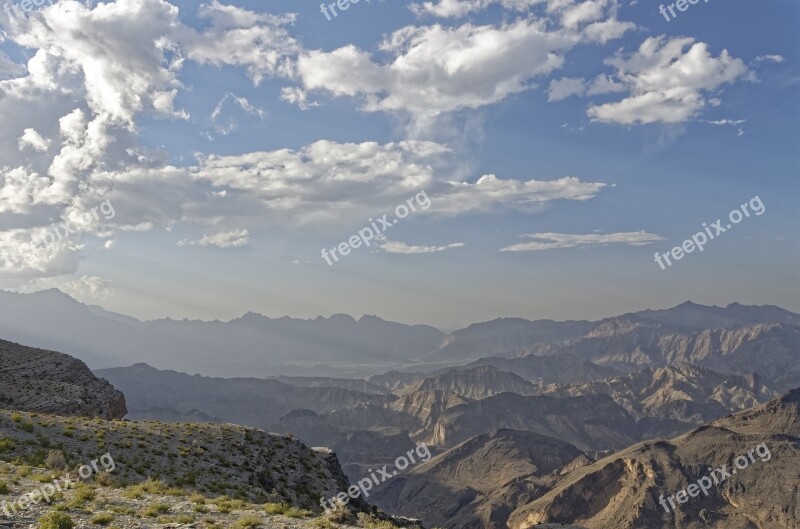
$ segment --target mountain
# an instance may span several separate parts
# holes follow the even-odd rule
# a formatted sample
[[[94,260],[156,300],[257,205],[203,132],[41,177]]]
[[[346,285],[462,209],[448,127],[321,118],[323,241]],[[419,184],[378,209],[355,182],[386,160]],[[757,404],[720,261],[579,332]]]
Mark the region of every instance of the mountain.
[[[695,529],[800,528],[797,494],[797,479],[800,472],[800,389],[795,389],[781,397],[759,406],[713,422],[672,440],[641,443],[565,474],[547,493],[516,509],[508,519],[508,528],[529,529],[541,523],[571,523],[587,529],[634,529],[645,528]],[[696,486],[692,491],[689,487],[703,479],[708,495]]]
[[[124,395],[106,381],[95,377],[83,362],[61,353],[28,347],[0,339],[0,408],[67,415],[72,415],[113,419],[121,418],[127,413]]]
[[[621,374],[619,370],[595,364],[571,354],[565,353],[554,355],[545,356],[527,355],[513,358],[495,357],[481,358],[467,365],[467,367],[485,365],[492,366],[497,369],[513,373],[526,380],[538,383],[560,383],[583,382],[602,379]]]
[[[537,387],[513,373],[502,371],[490,365],[481,365],[476,367],[451,370],[441,374],[435,375],[418,380],[405,387],[399,394],[408,395],[417,392],[428,392],[437,390],[455,394],[468,399],[480,399],[501,393],[508,392],[525,395],[535,392]]]
[[[403,372],[395,370],[390,370],[390,371],[370,377],[369,382],[386,388],[392,391],[397,391],[402,389],[411,383],[426,376],[426,374],[414,372]]]
[[[581,337],[592,328],[591,322],[581,321],[557,322],[549,320],[531,321],[519,318],[502,318],[483,323],[477,323],[449,335],[439,348],[422,358],[427,361],[441,361],[445,360],[466,361],[484,357],[508,354],[541,343],[560,342]]]
[[[355,371],[373,374],[390,366],[406,362],[437,348],[446,335],[432,327],[388,322],[374,316],[364,316],[358,320],[346,315],[304,320],[285,317],[274,319],[251,313],[227,322],[216,321],[160,320],[144,322],[97,307],[85,305],[55,289],[28,294],[0,291],[0,336],[22,343],[64,352],[85,361],[93,368],[103,368],[129,364],[131,358],[163,368],[230,376],[270,376],[299,373],[328,376],[335,371],[349,374]],[[237,355],[225,355],[233,349]]]
[[[697,331],[677,331],[661,324],[643,320],[636,316],[609,319],[597,326],[584,337],[568,344],[548,345],[547,354],[571,354],[599,365],[630,371],[652,366],[686,363],[706,367],[721,373],[757,373],[769,379],[783,390],[800,384],[800,326],[782,323],[761,323],[729,329],[720,328]]]
[[[647,310],[634,313],[638,317],[644,320],[672,327],[679,327],[689,330],[699,331],[705,329],[735,329],[749,326],[759,323],[781,323],[789,325],[800,325],[800,315],[796,314],[775,306],[748,306],[737,303],[730,304],[726,307],[710,306],[701,305],[688,301],[671,309],[659,310]]]
[[[435,526],[464,529],[506,529],[505,521],[517,505],[525,503],[543,493],[556,481],[561,470],[571,464],[586,464],[590,462],[582,452],[568,443],[534,433],[504,429],[495,432],[479,435],[435,457],[428,462],[394,479],[376,492],[372,499],[384,510],[406,516],[419,516],[427,527]]]
[[[624,376],[581,384],[549,386],[543,393],[560,396],[570,396],[608,394],[635,418],[651,417],[703,424],[734,412],[750,408],[778,396],[779,392],[757,375],[726,375],[689,364],[678,364],[657,368],[649,368]]]
[[[529,431],[565,441],[583,450],[596,450],[619,449],[639,440],[640,433],[634,419],[607,395],[559,398],[544,396],[523,396],[511,393],[505,393],[453,407],[445,411],[436,422],[429,442],[443,448],[454,446],[472,437],[503,428]]]
[[[263,428],[271,428],[281,417],[297,409],[307,409],[319,412],[326,412],[357,403],[383,403],[394,398],[389,396],[368,394],[341,388],[317,387],[299,387],[268,379],[244,378],[214,378],[156,369],[145,364],[137,364],[129,367],[95,370],[97,374],[107,379],[127,395],[129,407],[141,415],[143,410],[154,408],[170,408],[182,414],[197,410],[213,417],[220,417],[227,422]]]

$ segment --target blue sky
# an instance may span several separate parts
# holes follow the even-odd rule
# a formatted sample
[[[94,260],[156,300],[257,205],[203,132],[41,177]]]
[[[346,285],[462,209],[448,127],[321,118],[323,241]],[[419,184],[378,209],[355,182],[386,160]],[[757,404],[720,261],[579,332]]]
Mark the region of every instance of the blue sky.
[[[564,319],[592,318],[681,302],[775,304],[800,312],[798,289],[798,69],[798,2],[701,1],[667,22],[654,3],[605,0],[438,0],[419,4],[362,0],[328,22],[314,2],[165,3],[154,0],[128,0],[102,5],[65,1],[19,17],[0,12],[0,230],[1,288],[29,291],[56,286],[84,301],[140,317],[233,318],[250,309],[271,316],[311,317],[340,312],[451,327],[501,316]],[[331,267],[319,255],[424,189],[433,205],[402,220],[370,248],[358,248]],[[766,208],[664,271],[653,260],[757,195]],[[56,223],[69,221],[75,232],[49,251],[36,243]],[[106,200],[114,206],[114,217],[84,221],[87,211]]]

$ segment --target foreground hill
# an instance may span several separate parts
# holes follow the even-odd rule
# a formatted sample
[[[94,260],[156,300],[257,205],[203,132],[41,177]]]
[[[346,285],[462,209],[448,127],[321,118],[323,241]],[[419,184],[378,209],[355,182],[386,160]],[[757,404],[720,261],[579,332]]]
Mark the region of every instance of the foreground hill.
[[[0,458],[7,463],[0,463],[1,499],[10,503],[52,481],[68,474],[81,483],[62,494],[56,494],[53,505],[42,502],[12,515],[16,527],[26,527],[45,513],[55,510],[66,513],[82,527],[105,525],[113,521],[116,527],[146,529],[181,526],[210,528],[249,527],[289,528],[335,527],[321,511],[318,499],[335,495],[349,486],[334,454],[325,450],[313,450],[294,440],[254,429],[231,425],[112,421],[2,410],[0,414]],[[364,512],[374,510],[360,501],[352,503],[363,512],[357,525],[355,514],[344,517],[354,522],[345,526],[376,527],[383,522],[387,528],[396,526]],[[104,464],[87,479],[78,479],[78,467],[98,460],[105,453],[111,457],[113,465]]]
[[[752,409],[719,420],[672,440],[641,443],[589,465],[576,469],[562,477],[550,491],[516,510],[509,519],[508,526],[513,529],[530,529],[541,523],[571,523],[587,529],[637,529],[641,528],[686,529],[790,529],[800,527],[800,512],[798,498],[798,478],[800,474],[800,389],[795,389],[784,396]],[[723,468],[732,475],[725,477],[719,470],[713,473],[720,483],[711,485],[707,496],[701,492],[680,503],[676,493],[703,478],[712,476],[712,469]],[[675,509],[660,503],[660,498],[674,496]]]
[[[83,362],[62,353],[27,347],[0,339],[0,408],[57,413],[64,415],[77,415],[109,419],[122,418],[127,412],[124,395],[106,381],[96,377]]]

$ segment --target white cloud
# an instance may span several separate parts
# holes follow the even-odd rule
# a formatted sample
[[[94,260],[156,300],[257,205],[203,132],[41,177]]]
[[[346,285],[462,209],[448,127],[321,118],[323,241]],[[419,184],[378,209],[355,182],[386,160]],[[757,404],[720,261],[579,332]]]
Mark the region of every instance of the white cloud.
[[[586,201],[598,194],[608,184],[585,182],[576,177],[565,177],[554,180],[513,180],[501,179],[493,175],[483,175],[475,183],[461,182],[449,182],[445,185],[439,186],[441,193],[432,192],[431,197],[433,204],[429,211],[445,214],[456,215],[472,212],[491,212],[500,208],[531,212],[539,210],[550,202],[558,200],[567,200]]]
[[[602,42],[620,36],[635,25],[614,19],[616,3],[608,0],[592,0],[577,2],[568,1],[552,2],[554,14],[560,21],[553,26],[548,18],[528,17],[496,26],[465,24],[454,27],[446,27],[438,24],[419,27],[409,26],[395,31],[385,39],[380,48],[388,60],[379,62],[368,52],[351,45],[331,51],[305,51],[297,60],[297,77],[302,84],[302,91],[293,90],[284,94],[284,99],[302,104],[308,91],[327,92],[336,97],[361,98],[363,111],[403,112],[421,123],[445,113],[490,105],[535,87],[534,80],[562,67],[565,53],[581,43]],[[456,7],[456,3],[448,2],[443,5]]]
[[[755,58],[753,62],[757,64],[762,62],[766,62],[781,63],[785,61],[785,59],[782,55],[771,54],[769,55],[762,55]]]
[[[503,248],[499,251],[519,252],[571,248],[579,248],[612,245],[612,244],[632,246],[639,246],[651,244],[664,239],[660,236],[643,231],[635,232],[603,234],[598,233],[588,234],[536,233],[522,236],[534,240],[530,242],[520,243]]]
[[[723,85],[747,76],[748,70],[742,60],[734,58],[724,49],[717,58],[709,54],[708,45],[690,38],[674,38],[669,40],[662,36],[646,39],[637,51],[628,55],[618,54],[605,62],[617,69],[613,77],[615,82],[623,84],[628,89],[628,97],[616,102],[589,106],[587,113],[593,120],[626,124],[669,123],[679,123],[687,121],[697,115],[708,102],[705,94],[717,92]]]
[[[403,242],[385,240],[379,247],[387,253],[406,254],[423,254],[440,252],[449,249],[465,247],[463,243],[455,243],[439,246],[421,246],[409,245]]]
[[[719,120],[715,120],[705,121],[707,123],[718,126],[737,126],[742,124],[747,121],[744,119],[738,120],[724,119]]]
[[[19,138],[18,142],[20,150],[22,150],[27,147],[31,148],[37,151],[43,152],[47,150],[50,144],[50,140],[43,138],[34,128],[25,128],[23,135]]]
[[[373,142],[341,144],[329,141],[318,141],[298,151],[284,150],[251,153],[239,156],[211,156],[192,172],[194,177],[230,191],[247,191],[247,199],[258,199],[264,207],[263,213],[271,212],[296,222],[311,223],[362,217],[382,210],[387,211],[421,190],[427,190],[433,203],[428,212],[446,215],[493,211],[501,207],[523,210],[535,210],[554,200],[586,200],[595,196],[606,184],[585,182],[573,176],[548,181],[502,179],[492,175],[483,175],[475,183],[446,180],[449,150],[444,146],[433,142],[407,141],[382,145]]]
[[[296,16],[291,14],[278,16],[270,14],[257,13],[231,5],[224,5],[215,0],[208,4],[201,4],[198,16],[211,20],[211,27],[201,34],[190,28],[184,28],[184,40],[187,58],[202,64],[211,64],[217,66],[227,65],[245,67],[255,84],[259,84],[265,77],[277,75],[287,76],[291,75],[293,58],[301,50],[301,46],[289,33],[286,28],[294,23]]]
[[[248,245],[251,241],[248,230],[245,229],[217,233],[210,235],[204,235],[200,240],[191,242],[183,240],[178,243],[178,246],[192,245],[207,246],[212,246],[220,248],[225,248],[242,247]]]
[[[584,95],[586,91],[586,84],[584,80],[580,78],[563,78],[561,79],[555,79],[550,82],[548,93],[548,101],[557,101],[565,99],[573,95]]]

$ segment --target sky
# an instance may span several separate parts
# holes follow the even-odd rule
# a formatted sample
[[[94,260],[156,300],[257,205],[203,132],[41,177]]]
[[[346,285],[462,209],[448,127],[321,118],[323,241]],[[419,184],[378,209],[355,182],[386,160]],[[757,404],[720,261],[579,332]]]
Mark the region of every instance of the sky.
[[[84,302],[141,318],[232,319],[248,311],[305,318],[343,313],[451,328],[499,317],[590,319],[692,301],[709,304],[775,304],[800,313],[798,183],[800,4],[794,0],[710,0],[676,5],[640,0],[461,0],[340,2],[346,9],[298,1],[171,2],[155,0],[120,0],[108,3],[40,0],[40,4],[8,2],[0,13],[0,288],[25,292],[57,287]]]

